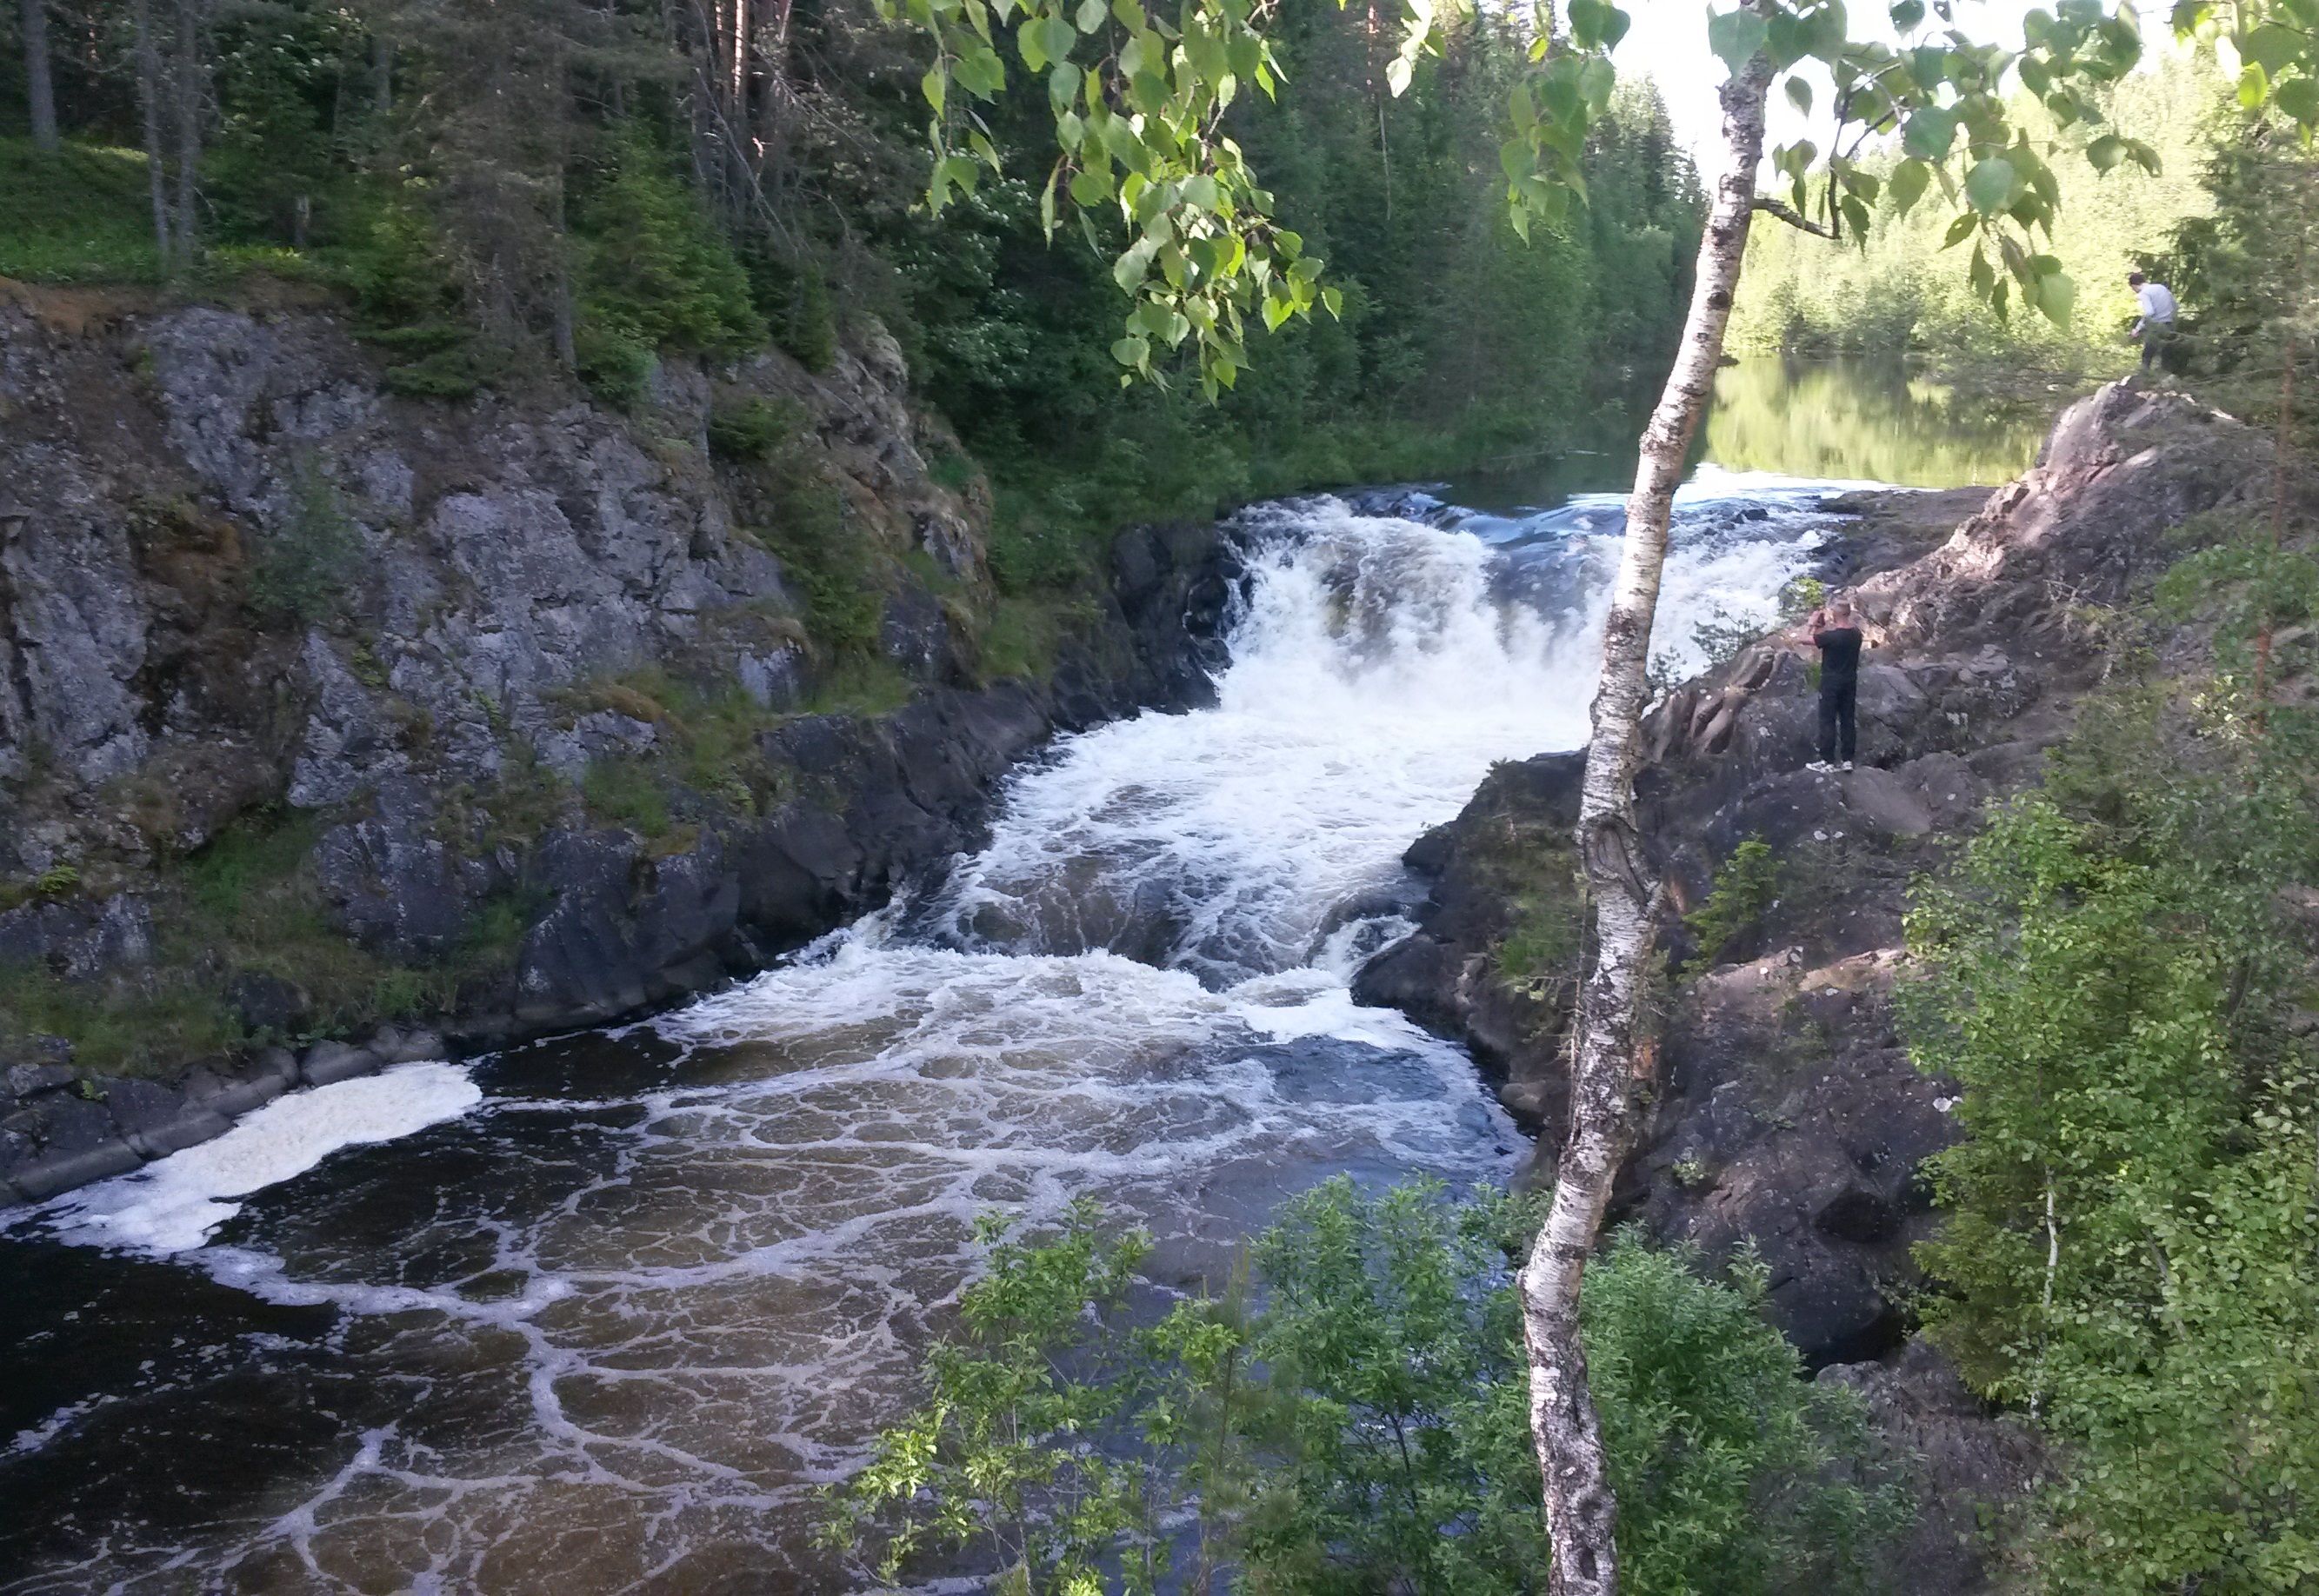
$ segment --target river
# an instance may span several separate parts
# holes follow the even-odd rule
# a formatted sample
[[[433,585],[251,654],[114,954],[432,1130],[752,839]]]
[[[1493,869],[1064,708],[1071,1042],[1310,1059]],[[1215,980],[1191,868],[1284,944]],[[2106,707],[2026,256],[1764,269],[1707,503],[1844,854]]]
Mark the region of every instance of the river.
[[[1502,1178],[1521,1143],[1462,1052],[1349,996],[1352,971],[1408,924],[1407,843],[1458,810],[1492,762],[1580,742],[1606,582],[1618,555],[1619,499],[1597,491],[1534,508],[1456,506],[1420,493],[1357,493],[1256,507],[1238,518],[1251,572],[1212,710],[1139,717],[1063,740],[1009,780],[989,844],[924,890],[751,981],[651,1022],[457,1063],[420,1064],[276,1102],[219,1141],[15,1218],[0,1234],[0,1329],[13,1346],[0,1438],[0,1591],[682,1593],[844,1589],[809,1539],[815,1485],[843,1474],[908,1391],[913,1356],[974,1263],[968,1226],[987,1210],[1046,1215],[1083,1192],[1157,1233],[1153,1277],[1170,1287],[1214,1275],[1281,1197],[1342,1170],[1375,1185],[1422,1170],[1462,1185]],[[1717,617],[1761,620],[1836,520],[1818,507],[1829,482],[1727,471],[1710,461],[1680,497],[1660,634],[1668,670],[1696,664],[1691,627]]]

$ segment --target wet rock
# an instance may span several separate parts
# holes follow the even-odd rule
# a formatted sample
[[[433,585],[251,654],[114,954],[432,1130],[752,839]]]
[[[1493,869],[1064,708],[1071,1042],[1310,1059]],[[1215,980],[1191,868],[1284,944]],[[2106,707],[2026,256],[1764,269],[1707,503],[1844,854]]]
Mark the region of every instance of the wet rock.
[[[398,962],[418,963],[436,960],[454,950],[468,927],[468,906],[454,855],[430,831],[436,811],[424,784],[406,775],[382,781],[374,796],[375,815],[326,832],[316,848],[313,861],[317,881],[348,933],[365,948]]]
[[[443,1039],[433,1032],[421,1029],[402,1029],[393,1026],[381,1026],[363,1045],[388,1065],[442,1059],[448,1056]]]
[[[377,1054],[340,1042],[328,1041],[315,1044],[299,1059],[300,1078],[310,1087],[320,1087],[379,1072],[383,1062]]]
[[[22,1064],[11,1066],[7,1073],[7,1085],[10,1095],[22,1099],[46,1091],[62,1089],[69,1086],[75,1078],[71,1069],[67,1066],[46,1064]]]
[[[123,1080],[113,1082],[107,1091],[107,1105],[124,1141],[143,1159],[157,1159],[215,1138],[229,1129],[228,1121],[217,1112],[213,1102],[194,1105],[184,1091],[150,1081]]]
[[[932,680],[943,674],[951,661],[952,645],[948,621],[935,598],[923,588],[911,583],[890,595],[885,602],[880,626],[880,641],[881,649],[913,676]]]
[[[242,1063],[231,1077],[214,1076],[197,1086],[189,1082],[187,1095],[192,1106],[205,1109],[228,1122],[265,1105],[302,1082],[296,1057],[284,1048],[269,1046]]]

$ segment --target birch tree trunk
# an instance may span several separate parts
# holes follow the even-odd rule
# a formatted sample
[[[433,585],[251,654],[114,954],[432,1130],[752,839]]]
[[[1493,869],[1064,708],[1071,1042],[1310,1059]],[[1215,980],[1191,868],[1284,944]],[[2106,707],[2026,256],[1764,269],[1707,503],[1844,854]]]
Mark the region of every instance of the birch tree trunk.
[[[1677,358],[1643,436],[1635,487],[1628,502],[1625,546],[1609,612],[1575,843],[1595,915],[1596,962],[1579,996],[1569,1123],[1548,1216],[1520,1276],[1533,1435],[1540,1460],[1553,1560],[1550,1588],[1556,1596],[1612,1596],[1617,1588],[1614,1497],[1606,1475],[1599,1419],[1589,1394],[1579,1325],[1580,1285],[1616,1176],[1632,1143],[1638,1091],[1653,1073],[1637,1050],[1638,1007],[1652,944],[1656,895],[1640,855],[1631,807],[1639,720],[1647,702],[1646,670],[1674,496],[1690,446],[1711,396],[1753,210],[1772,66],[1761,52],[1720,90],[1727,169],[1719,181],[1698,259],[1695,286]]]
[[[31,138],[36,150],[54,153],[59,148],[59,135],[54,102],[50,58],[47,37],[46,0],[21,0],[20,17],[25,65],[27,105]]]

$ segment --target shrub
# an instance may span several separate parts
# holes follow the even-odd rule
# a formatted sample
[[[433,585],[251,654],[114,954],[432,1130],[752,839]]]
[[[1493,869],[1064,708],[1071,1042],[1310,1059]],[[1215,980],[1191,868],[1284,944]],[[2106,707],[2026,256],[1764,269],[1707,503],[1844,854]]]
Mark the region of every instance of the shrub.
[[[771,401],[754,395],[739,406],[721,407],[712,412],[706,429],[712,453],[735,461],[769,463],[792,440],[800,435],[808,420],[803,408],[791,401]]]
[[[925,1357],[926,1404],[880,1439],[871,1465],[833,1494],[832,1542],[871,1554],[883,1579],[922,1552],[971,1547],[998,1556],[994,1589],[1021,1593],[1212,1589],[1223,1574],[1265,1596],[1394,1591],[1421,1596],[1496,1596],[1544,1591],[1548,1560],[1511,1257],[1526,1244],[1527,1211],[1500,1197],[1452,1204],[1437,1184],[1420,1182],[1367,1199],[1341,1177],[1290,1203],[1253,1249],[1255,1279],[1138,1327],[1127,1302],[1148,1237],[1105,1238],[1092,1205],[1075,1206],[1052,1239],[1001,1240],[1003,1223],[983,1222],[989,1269],[961,1294],[961,1331]],[[1880,1543],[1906,1519],[1899,1486],[1870,1457],[1857,1399],[1802,1382],[1797,1355],[1762,1318],[1763,1271],[1749,1265],[1714,1281],[1687,1255],[1656,1253],[1626,1235],[1589,1277],[1584,1337],[1620,1510],[1624,1589],[1641,1596],[1845,1591],[1868,1584]],[[1177,1549],[1197,1559],[1187,1575],[1169,1567]],[[1187,1517],[1196,1530],[1160,1531]]]
[[[1783,871],[1767,843],[1755,836],[1742,841],[1716,872],[1709,899],[1684,918],[1697,945],[1697,962],[1710,965],[1732,941],[1755,924],[1778,898]]]
[[[297,458],[293,467],[288,513],[261,535],[249,582],[250,602],[262,617],[283,622],[311,624],[336,613],[343,596],[348,573],[362,552],[358,530],[339,504],[336,487],[325,473],[318,458],[310,452]]]

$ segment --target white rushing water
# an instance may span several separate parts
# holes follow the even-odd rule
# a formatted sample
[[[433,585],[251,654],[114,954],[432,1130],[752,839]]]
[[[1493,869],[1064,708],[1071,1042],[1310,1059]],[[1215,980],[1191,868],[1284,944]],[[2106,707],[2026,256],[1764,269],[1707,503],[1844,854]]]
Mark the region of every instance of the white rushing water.
[[[807,1546],[811,1487],[843,1472],[907,1393],[914,1350],[974,1264],[968,1227],[981,1211],[1047,1215],[1083,1193],[1157,1233],[1156,1278],[1183,1285],[1217,1270],[1280,1199],[1341,1170],[1375,1184],[1424,1171],[1460,1185],[1503,1177],[1520,1141],[1461,1051],[1349,995],[1358,962],[1405,927],[1402,850],[1461,807],[1493,762],[1578,744],[1618,527],[1615,497],[1520,517],[1479,517],[1414,497],[1372,514],[1325,498],[1249,512],[1250,583],[1213,710],[1140,717],[1065,740],[1009,782],[990,843],[916,904],[898,905],[750,982],[641,1028],[510,1053],[465,1071],[431,1065],[272,1106],[226,1140],[49,1206],[41,1221],[53,1239],[167,1254],[271,1312],[336,1308],[317,1402],[330,1415],[315,1438],[248,1465],[248,1485],[190,1525],[139,1519],[103,1501],[136,1500],[144,1474],[119,1454],[205,1402],[214,1364],[151,1372],[137,1401],[64,1403],[17,1446],[99,1483],[24,1589],[592,1591],[840,1589]],[[1828,521],[1801,485],[1722,478],[1684,493],[1662,617],[1672,666],[1691,664],[1691,625],[1717,613],[1761,622]],[[186,1333],[255,1378],[308,1366],[209,1307]]]

